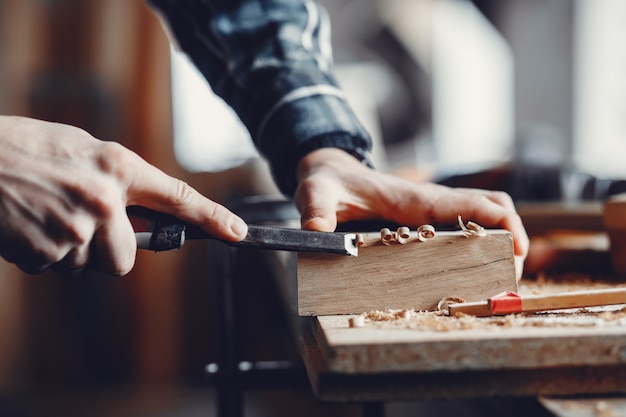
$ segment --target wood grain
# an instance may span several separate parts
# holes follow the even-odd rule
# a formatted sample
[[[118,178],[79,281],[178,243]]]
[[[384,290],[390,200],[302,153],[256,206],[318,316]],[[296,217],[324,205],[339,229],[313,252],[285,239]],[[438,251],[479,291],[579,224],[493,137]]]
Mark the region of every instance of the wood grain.
[[[468,301],[476,301],[490,297],[502,291],[517,291],[511,233],[503,230],[492,230],[484,237],[466,237],[460,232],[438,232],[436,237],[425,242],[419,241],[414,230],[406,244],[393,243],[387,246],[380,242],[380,234],[364,234],[364,245],[360,247],[358,258],[323,254],[303,253],[298,254],[298,307],[300,315],[358,314],[375,309],[402,308],[421,310],[435,309],[442,298],[450,296],[460,297]]]

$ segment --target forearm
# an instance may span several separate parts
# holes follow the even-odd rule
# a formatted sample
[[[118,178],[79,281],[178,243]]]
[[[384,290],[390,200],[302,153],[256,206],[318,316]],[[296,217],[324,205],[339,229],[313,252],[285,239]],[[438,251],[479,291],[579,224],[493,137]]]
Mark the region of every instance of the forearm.
[[[164,14],[179,44],[205,76],[216,93],[232,106],[248,129],[259,150],[269,160],[276,182],[285,193],[292,194],[297,184],[295,177],[296,166],[302,157],[313,150],[325,147],[341,148],[352,154],[363,154],[370,149],[370,139],[349,106],[332,73],[332,60],[330,51],[329,24],[325,11],[313,2],[304,1],[245,1],[234,7],[230,1],[213,1],[210,6],[194,1],[150,0],[153,5]]]

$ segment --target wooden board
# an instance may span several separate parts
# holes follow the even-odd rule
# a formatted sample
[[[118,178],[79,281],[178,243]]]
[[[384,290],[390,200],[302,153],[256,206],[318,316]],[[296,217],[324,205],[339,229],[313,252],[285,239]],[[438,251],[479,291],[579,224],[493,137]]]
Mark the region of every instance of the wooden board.
[[[622,194],[613,197],[605,203],[603,216],[604,224],[610,240],[610,250],[614,269],[619,274],[626,275],[626,194]]]
[[[423,400],[478,397],[597,394],[626,392],[626,364],[624,358],[624,311],[619,307],[609,307],[614,312],[598,309],[584,313],[575,309],[550,314],[518,315],[496,321],[482,319],[477,323],[471,319],[459,320],[443,317],[437,332],[432,312],[420,312],[421,319],[414,317],[408,321],[392,321],[368,322],[364,328],[347,328],[348,316],[333,316],[323,325],[324,317],[307,318],[302,344],[303,354],[313,388],[319,398],[330,401],[363,400]],[[591,283],[572,277],[560,282],[520,282],[520,292],[527,294],[579,291],[582,287],[607,288],[626,284],[604,283]],[[460,328],[456,329],[447,320],[458,322]],[[613,328],[606,333],[601,329]]]
[[[417,371],[422,372],[544,368],[548,367],[579,366],[626,365],[626,318],[608,322],[596,317],[586,317],[559,315],[544,315],[531,322],[529,317],[519,321],[509,318],[475,318],[456,328],[453,322],[460,320],[452,317],[445,317],[448,323],[437,322],[435,317],[423,317],[432,313],[421,312],[421,326],[411,326],[411,319],[394,324],[368,324],[361,328],[350,328],[348,324],[349,316],[329,316],[317,317],[317,338],[321,351],[330,371],[352,374]]]
[[[516,204],[516,208],[523,222],[527,232],[531,236],[542,235],[557,230],[600,232],[604,231],[603,218],[603,203],[596,201],[572,202],[555,201],[557,202],[529,203],[520,202]]]
[[[406,244],[393,243],[387,246],[380,242],[380,234],[365,234],[365,244],[359,249],[359,257],[346,257],[322,254],[298,253],[298,309],[300,315],[360,314],[365,311],[390,308],[410,308],[420,310],[433,310],[442,298],[451,296],[460,297],[468,301],[476,301],[487,298],[503,291],[515,291],[517,287],[511,233],[503,230],[490,230],[485,237],[466,237],[460,232],[438,232],[435,238],[423,242],[412,236]]]
[[[479,318],[467,316],[450,317],[441,312],[411,312],[409,317],[374,311],[363,314],[367,318],[363,327],[349,328],[350,315],[316,317],[315,335],[329,370],[348,373],[373,373],[407,371],[429,372],[440,371],[523,369],[569,366],[587,366],[626,365],[626,304],[618,305]],[[518,291],[522,297],[604,290],[608,291],[626,288],[626,282],[596,281],[572,277],[555,280],[521,280]]]
[[[464,318],[457,327],[449,322],[437,324],[433,312],[417,312],[410,320],[369,322],[362,328],[349,328],[347,315],[308,318],[309,336],[303,339],[303,354],[313,387],[319,398],[326,400],[416,400],[502,396],[564,395],[622,393],[626,390],[626,305],[585,310],[565,310],[548,314],[516,315],[499,318]],[[455,318],[441,316],[442,321],[459,321]]]
[[[611,417],[626,416],[626,397],[622,396],[587,396],[582,398],[578,397],[562,397],[541,397],[538,399],[542,405],[557,417]]]

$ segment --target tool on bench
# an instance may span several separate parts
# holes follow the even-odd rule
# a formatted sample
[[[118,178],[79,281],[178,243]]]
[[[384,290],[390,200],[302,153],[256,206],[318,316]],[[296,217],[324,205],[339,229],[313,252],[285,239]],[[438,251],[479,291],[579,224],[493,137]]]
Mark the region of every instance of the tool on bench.
[[[448,312],[450,316],[460,313],[477,316],[485,316],[502,315],[526,312],[531,312],[612,305],[626,304],[626,288],[611,288],[605,289],[579,291],[541,295],[521,295],[512,292],[499,294],[485,301],[461,303],[448,304]]]
[[[135,233],[139,248],[157,251],[166,251],[181,248],[186,240],[195,239],[215,239],[232,246],[241,247],[252,247],[287,251],[331,253],[344,255],[357,256],[356,233],[321,232],[273,226],[255,225],[248,225],[248,234],[241,242],[233,242],[222,240],[213,236],[196,226],[185,223],[174,217],[142,207],[134,206],[126,209]]]

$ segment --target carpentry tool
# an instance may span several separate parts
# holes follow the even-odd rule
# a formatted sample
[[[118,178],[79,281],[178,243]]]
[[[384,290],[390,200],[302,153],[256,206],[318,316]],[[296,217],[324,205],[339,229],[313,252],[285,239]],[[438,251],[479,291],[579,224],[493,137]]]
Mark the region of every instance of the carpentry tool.
[[[185,223],[174,217],[142,207],[134,206],[127,208],[127,213],[133,227],[139,248],[157,251],[166,251],[181,248],[186,240],[195,239],[215,239],[232,246],[241,247],[252,247],[277,250],[305,252],[316,252],[336,254],[358,256],[358,251],[356,243],[356,233],[320,232],[273,226],[253,225],[248,225],[248,234],[241,242],[233,242],[219,239],[209,234],[196,226]]]
[[[477,316],[485,316],[502,315],[525,312],[531,312],[600,306],[626,304],[626,288],[611,288],[607,289],[589,290],[541,295],[522,295],[512,292],[499,294],[484,301],[448,304],[448,313],[452,316],[459,313]]]

